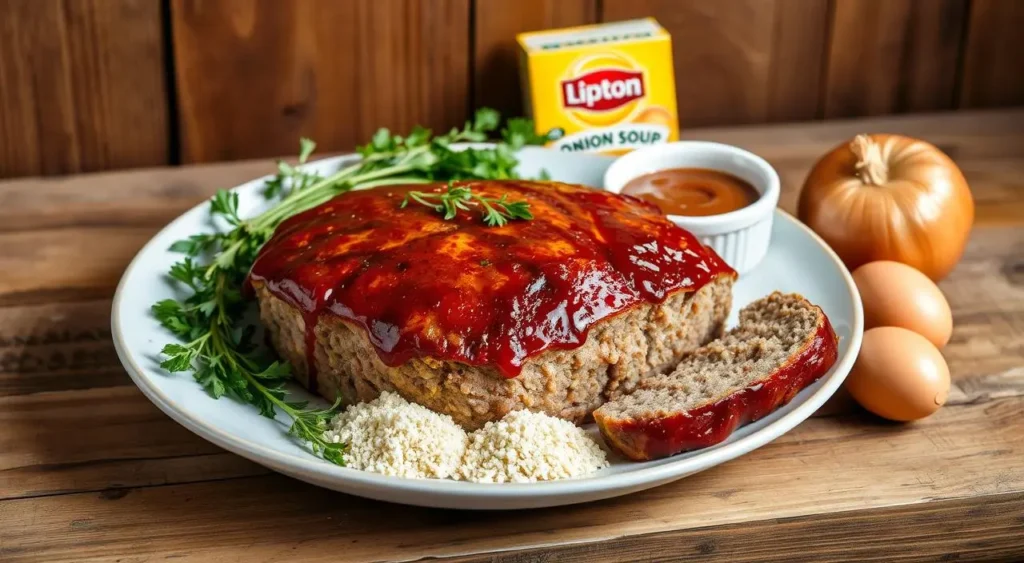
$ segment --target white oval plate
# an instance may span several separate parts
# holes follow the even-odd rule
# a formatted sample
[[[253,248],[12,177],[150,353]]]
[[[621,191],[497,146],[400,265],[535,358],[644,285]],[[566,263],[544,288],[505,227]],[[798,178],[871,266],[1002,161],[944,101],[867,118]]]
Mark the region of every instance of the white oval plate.
[[[737,282],[734,292],[734,308],[730,323],[736,321],[736,311],[743,305],[776,290],[800,293],[824,309],[841,339],[838,361],[828,374],[797,395],[795,399],[766,418],[742,428],[720,445],[666,459],[636,464],[611,455],[612,466],[586,478],[531,484],[482,484],[443,480],[404,479],[339,467],[316,457],[285,434],[290,422],[282,414],[275,420],[260,416],[254,408],[227,398],[214,400],[186,373],[170,374],[159,367],[159,350],[174,338],[150,315],[150,304],[177,294],[164,275],[180,255],[167,251],[172,242],[211,228],[205,203],[185,213],[159,232],[137,255],[124,274],[112,304],[112,332],[118,355],[133,380],[147,397],[171,418],[210,442],[281,473],[327,488],[379,500],[424,506],[469,509],[513,509],[563,505],[608,498],[654,487],[705,470],[765,445],[805,420],[837,390],[851,368],[860,346],[863,327],[860,299],[849,273],[831,249],[806,227],[780,210],[774,223],[771,246],[764,262]],[[532,178],[544,167],[555,179],[598,186],[611,158],[530,148],[521,153],[520,173]],[[258,179],[238,187],[241,216],[251,216],[265,205],[259,191],[265,179]],[[322,173],[330,172],[349,156],[321,160],[308,165]],[[294,395],[311,398],[302,388],[292,386]],[[596,429],[589,429],[600,442]]]

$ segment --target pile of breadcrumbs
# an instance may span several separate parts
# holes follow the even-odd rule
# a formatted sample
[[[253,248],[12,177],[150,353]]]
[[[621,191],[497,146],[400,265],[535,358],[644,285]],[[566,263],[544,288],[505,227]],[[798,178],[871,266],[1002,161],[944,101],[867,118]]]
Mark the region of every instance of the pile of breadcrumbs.
[[[330,441],[348,444],[344,456],[347,467],[409,478],[448,478],[489,483],[532,482],[585,476],[608,465],[604,450],[581,429],[569,422],[543,414],[518,410],[468,435],[451,418],[407,401],[395,393],[385,392],[376,400],[352,406],[334,418],[325,436]]]
[[[466,448],[466,432],[447,415],[441,415],[419,405],[410,403],[397,394],[386,392],[373,401],[350,406],[332,420],[331,428],[324,433],[328,441],[347,444],[343,457],[347,466],[357,469],[395,476],[414,478],[444,478],[453,474],[458,468]]]
[[[580,428],[570,422],[544,414],[521,410],[510,413],[498,422],[488,422],[485,427],[470,434],[463,461],[458,470],[458,477],[470,481],[492,483],[514,482],[519,483],[552,480],[585,476],[608,465],[604,451]]]

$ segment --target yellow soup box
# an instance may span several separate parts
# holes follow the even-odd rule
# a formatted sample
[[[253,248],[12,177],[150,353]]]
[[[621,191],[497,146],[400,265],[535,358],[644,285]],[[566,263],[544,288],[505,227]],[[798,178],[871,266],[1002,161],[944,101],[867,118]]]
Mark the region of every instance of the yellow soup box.
[[[652,18],[620,22],[519,34],[517,40],[521,49],[520,65],[526,109],[534,120],[538,133],[552,132],[550,146],[566,151],[597,152],[620,155],[634,149],[677,140],[679,132],[670,35]]]

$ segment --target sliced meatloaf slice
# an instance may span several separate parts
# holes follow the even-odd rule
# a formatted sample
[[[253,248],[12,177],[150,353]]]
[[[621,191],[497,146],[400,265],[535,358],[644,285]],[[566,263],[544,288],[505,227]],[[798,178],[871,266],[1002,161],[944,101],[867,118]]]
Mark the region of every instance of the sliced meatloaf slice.
[[[512,411],[525,408],[579,423],[604,402],[634,388],[641,377],[663,372],[675,365],[684,354],[721,335],[731,306],[732,276],[724,275],[695,292],[674,294],[661,304],[642,305],[593,328],[586,342],[577,349],[548,351],[526,362],[519,377],[505,378],[495,369],[427,358],[413,360],[393,368],[381,361],[364,330],[336,316],[322,315],[315,330],[315,358],[319,393],[332,401],[340,395],[346,402],[370,401],[387,389],[438,412],[448,414],[464,428],[475,429]],[[308,376],[304,321],[302,313],[257,283],[261,320],[268,331],[275,349],[294,366],[298,380],[308,387]]]
[[[822,310],[799,295],[774,293],[745,307],[740,314],[740,325],[721,338],[702,347],[687,357],[670,374],[641,378],[634,391],[605,404],[594,412],[594,418],[607,442],[626,456],[635,460],[646,460],[670,456],[685,451],[709,446],[725,440],[738,426],[761,418],[787,402],[802,389],[825,374],[837,359],[837,337]]]

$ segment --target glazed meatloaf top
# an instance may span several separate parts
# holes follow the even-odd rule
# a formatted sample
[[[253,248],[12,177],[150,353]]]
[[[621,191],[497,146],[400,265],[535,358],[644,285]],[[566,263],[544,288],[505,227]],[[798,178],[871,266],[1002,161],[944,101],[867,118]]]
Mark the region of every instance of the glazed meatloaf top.
[[[345,320],[364,330],[383,363],[396,367],[416,357],[494,367],[505,377],[516,377],[528,359],[550,349],[571,349],[583,344],[592,325],[644,303],[661,303],[672,294],[695,291],[722,274],[736,274],[691,234],[668,221],[655,206],[637,199],[589,188],[553,182],[505,181],[475,181],[456,184],[471,188],[473,194],[528,204],[532,220],[513,220],[499,227],[485,225],[478,200],[448,219],[441,210],[415,201],[402,205],[411,191],[444,194],[450,186],[442,184],[381,187],[348,193],[285,221],[262,249],[250,273],[250,281],[303,312],[310,354],[318,317],[326,313]]]

